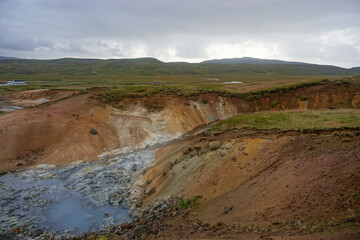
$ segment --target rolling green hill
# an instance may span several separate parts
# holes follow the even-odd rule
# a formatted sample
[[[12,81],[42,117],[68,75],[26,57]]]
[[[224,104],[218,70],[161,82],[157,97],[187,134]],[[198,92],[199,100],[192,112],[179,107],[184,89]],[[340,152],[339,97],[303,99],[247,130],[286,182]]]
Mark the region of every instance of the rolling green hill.
[[[125,76],[149,76],[184,75],[353,75],[360,74],[360,67],[349,69],[334,66],[320,65],[274,60],[267,60],[248,58],[207,61],[200,63],[186,63],[182,62],[174,63],[166,63],[153,58],[121,59],[110,59],[106,60],[98,59],[89,59],[64,58],[52,60],[8,59],[0,59],[0,79],[5,79],[26,76],[28,80],[30,75],[40,77],[45,76],[49,79],[60,79],[65,76],[70,77],[86,77],[90,76],[94,78],[104,77]]]
[[[200,63],[215,64],[299,64],[307,64],[309,63],[300,62],[296,62],[286,61],[271,59],[262,59],[247,57],[244,57],[240,58],[229,58],[219,59],[207,60]]]

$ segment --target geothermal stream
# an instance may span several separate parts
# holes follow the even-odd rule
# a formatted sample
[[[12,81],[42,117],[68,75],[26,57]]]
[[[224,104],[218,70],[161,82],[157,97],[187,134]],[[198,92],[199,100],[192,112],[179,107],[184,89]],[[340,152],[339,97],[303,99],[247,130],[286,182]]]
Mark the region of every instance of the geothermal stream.
[[[105,230],[108,226],[121,224],[125,222],[130,222],[137,212],[135,203],[142,190],[135,185],[140,174],[147,168],[154,158],[154,152],[160,145],[180,137],[180,134],[169,134],[165,130],[163,121],[153,120],[153,124],[145,130],[151,133],[149,138],[142,143],[142,149],[134,150],[127,147],[99,155],[100,161],[88,163],[75,163],[64,166],[42,165],[32,169],[8,173],[0,177],[0,234],[6,234],[12,229],[16,229],[25,226],[30,230],[40,230],[49,234],[69,236],[91,231]],[[193,103],[196,107],[191,109],[188,113],[191,117],[197,116],[199,126],[202,122],[213,121],[222,117],[233,115],[237,112],[233,105],[225,105],[221,98],[215,106],[216,112],[211,111],[209,105]]]
[[[7,112],[15,111],[16,110],[23,109],[23,107],[11,105],[1,105],[0,103],[0,111]]]
[[[0,177],[0,234],[8,232],[12,228],[27,226],[31,230],[41,229],[45,232],[59,234],[77,234],[91,230],[101,230],[110,225],[120,224],[131,220],[130,212],[134,210],[134,206],[130,206],[131,199],[140,191],[133,187],[139,174],[146,168],[153,159],[155,146],[130,153],[114,156],[110,159],[96,162],[71,164],[66,166],[58,167],[51,165],[41,165],[34,169],[13,173],[9,173]]]

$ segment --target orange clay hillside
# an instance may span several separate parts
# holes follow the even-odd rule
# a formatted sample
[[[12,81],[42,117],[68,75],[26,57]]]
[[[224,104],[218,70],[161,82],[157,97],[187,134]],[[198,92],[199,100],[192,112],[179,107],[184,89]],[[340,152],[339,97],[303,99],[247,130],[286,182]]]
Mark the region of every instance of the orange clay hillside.
[[[78,161],[105,160],[123,152],[145,148],[157,142],[155,158],[148,167],[140,171],[135,185],[127,190],[122,197],[133,218],[132,222],[113,226],[89,236],[81,235],[80,239],[140,239],[171,239],[175,237],[193,239],[358,239],[360,206],[359,192],[360,170],[360,91],[358,80],[325,81],[293,87],[283,87],[246,93],[238,92],[203,90],[196,92],[181,92],[171,87],[150,89],[133,86],[133,93],[120,89],[97,88],[72,93],[59,100],[54,100],[31,107],[0,115],[1,146],[0,159],[2,172],[48,164],[62,165]],[[17,93],[22,99],[42,97],[28,92]]]
[[[202,130],[183,140],[167,146],[157,151],[155,165],[147,170],[139,184],[144,188],[143,202],[155,206],[164,199],[181,197],[185,202],[196,198],[198,202],[193,208],[190,202],[185,218],[181,211],[168,219],[172,224],[185,226],[175,231],[190,234],[194,239],[226,236],[236,239],[246,232],[249,239],[257,238],[253,232],[264,236],[273,235],[294,235],[293,239],[304,239],[296,235],[311,234],[308,239],[317,239],[317,235],[324,236],[328,233],[338,233],[337,239],[356,239],[355,235],[346,235],[347,232],[359,231],[360,201],[359,197],[360,165],[360,110],[331,110],[333,111],[279,112],[260,113],[241,115],[220,122],[208,130]],[[171,235],[171,231],[165,231],[164,236]],[[230,130],[227,127],[227,122],[232,122]],[[252,127],[250,122],[257,122]],[[202,231],[197,231],[200,225]]]
[[[315,85],[311,84],[293,88],[288,87],[271,90],[236,94],[237,93],[203,91],[186,95],[173,92],[160,91],[144,96],[137,94],[130,96],[126,95],[119,97],[118,92],[100,89],[79,92],[75,94],[51,92],[57,96],[66,96],[62,100],[45,103],[34,107],[0,115],[0,130],[1,134],[0,145],[4,147],[0,152],[1,171],[6,171],[16,168],[31,166],[41,163],[62,164],[82,160],[90,161],[98,159],[97,156],[105,151],[128,147],[142,147],[157,141],[163,141],[177,137],[202,124],[218,119],[224,119],[243,112],[253,112],[267,110],[296,109],[313,109],[351,107],[359,106],[360,98],[359,81],[342,81],[325,81]],[[13,94],[13,98],[18,99],[41,97],[45,93],[32,91]],[[90,133],[90,129],[96,129],[96,135]]]

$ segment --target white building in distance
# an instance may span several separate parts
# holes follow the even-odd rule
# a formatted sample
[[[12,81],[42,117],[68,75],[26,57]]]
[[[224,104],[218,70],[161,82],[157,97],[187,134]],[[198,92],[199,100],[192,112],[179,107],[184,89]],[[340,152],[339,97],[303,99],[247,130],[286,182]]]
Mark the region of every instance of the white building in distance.
[[[27,85],[24,80],[19,80],[13,79],[15,80],[8,81],[7,85]]]

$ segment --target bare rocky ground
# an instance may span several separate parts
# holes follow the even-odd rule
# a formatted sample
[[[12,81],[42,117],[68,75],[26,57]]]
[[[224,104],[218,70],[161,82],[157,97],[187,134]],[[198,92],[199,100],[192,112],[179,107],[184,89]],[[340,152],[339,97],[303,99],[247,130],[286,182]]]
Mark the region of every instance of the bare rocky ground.
[[[107,229],[96,233],[91,232],[75,236],[63,236],[64,239],[300,239],[360,239],[360,202],[359,197],[360,157],[360,131],[355,129],[317,131],[313,132],[285,131],[230,130],[223,132],[212,132],[199,129],[185,138],[167,145],[157,151],[155,165],[144,172],[141,180],[137,183],[142,192],[142,197],[137,200],[132,222],[108,227]],[[55,236],[42,235],[39,239],[51,239]]]
[[[133,222],[119,225],[112,225],[101,231],[84,233],[80,235],[61,235],[30,231],[26,226],[13,228],[10,232],[1,236],[5,239],[22,239],[27,236],[38,239],[360,239],[360,220],[360,134],[359,129],[343,129],[320,131],[241,130],[213,131],[206,130],[206,125],[189,133],[187,137],[167,144],[155,151],[155,161],[141,174],[134,187],[140,191],[140,195],[131,202]],[[233,115],[245,110],[251,111],[260,106],[263,110],[271,103],[264,98],[250,106],[231,98],[220,98],[211,94],[186,100],[165,96],[170,102],[159,112],[146,111],[142,104],[152,99],[141,100],[127,99],[129,108],[124,110],[115,109],[89,98],[91,94],[85,93],[60,102],[39,108],[21,110],[0,116],[2,139],[5,149],[1,151],[0,158],[3,171],[32,166],[42,163],[65,164],[80,159],[91,161],[98,160],[99,153],[129,146],[130,139],[132,146],[140,146],[147,140],[158,140],[153,135],[160,132],[174,136],[178,136],[204,123],[210,122],[212,116]],[[299,90],[299,94],[305,93],[313,99],[305,105],[285,94],[279,97],[286,103],[283,107],[327,108],[330,94],[333,101],[343,102],[347,100],[346,86],[335,87],[331,85]],[[357,106],[360,95],[356,93],[351,99]],[[202,104],[203,97],[209,100],[209,105]],[[18,124],[13,125],[14,119],[20,119]],[[14,152],[23,154],[14,156]]]
[[[185,140],[186,144],[178,143],[167,147],[165,153],[158,152],[158,162],[146,172],[143,179],[152,180],[144,189],[152,188],[152,192],[144,195],[144,205],[149,202],[152,210],[147,211],[137,224],[123,226],[115,230],[127,237],[136,239],[143,235],[150,239],[154,238],[165,239],[303,239],[359,239],[360,215],[359,183],[360,171],[360,131],[354,130],[313,132],[303,133],[295,131],[286,132],[270,131],[236,130],[210,135],[206,132],[195,137]],[[188,202],[185,210],[178,209],[184,207],[184,203]],[[201,196],[194,204],[195,196]]]
[[[92,161],[99,160],[98,155],[112,150],[136,147],[142,147],[160,141],[164,142],[176,138],[198,126],[219,119],[225,119],[240,113],[273,110],[302,109],[323,109],[349,107],[357,107],[360,103],[359,81],[352,81],[344,83],[329,82],[315,86],[304,86],[295,90],[280,91],[250,99],[239,98],[230,94],[224,95],[209,92],[191,96],[179,96],[175,94],[162,93],[136,98],[127,98],[109,103],[97,100],[99,96],[107,91],[103,89],[95,89],[81,92],[46,90],[26,91],[0,97],[8,101],[36,101],[43,98],[51,100],[34,107],[0,115],[0,144],[2,148],[0,152],[0,174],[15,169],[29,168],[41,164],[51,164],[62,165],[77,161]],[[308,100],[302,101],[299,96],[307,96]],[[98,134],[92,134],[90,129],[95,129]],[[275,107],[271,104],[275,102],[279,103]]]

